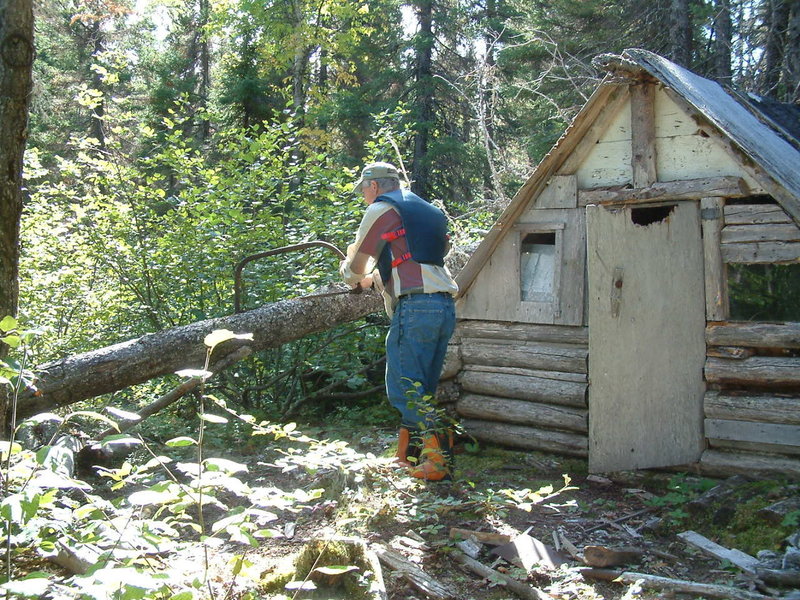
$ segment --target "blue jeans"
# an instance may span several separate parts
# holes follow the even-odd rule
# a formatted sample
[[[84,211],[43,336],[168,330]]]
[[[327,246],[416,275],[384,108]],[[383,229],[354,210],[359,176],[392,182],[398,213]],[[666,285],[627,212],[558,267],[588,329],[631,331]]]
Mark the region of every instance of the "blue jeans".
[[[434,294],[412,294],[401,298],[394,312],[386,343],[386,388],[389,402],[401,412],[402,425],[414,429],[423,429],[438,426],[433,401],[447,350],[447,346],[455,326],[455,315],[454,300],[450,294],[439,293]]]

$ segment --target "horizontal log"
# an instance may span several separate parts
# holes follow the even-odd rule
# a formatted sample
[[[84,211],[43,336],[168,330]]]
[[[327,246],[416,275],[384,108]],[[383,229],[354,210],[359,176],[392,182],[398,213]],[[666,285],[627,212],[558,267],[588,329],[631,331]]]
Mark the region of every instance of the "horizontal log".
[[[794,388],[800,386],[800,357],[761,357],[757,356],[741,360],[710,357],[705,362],[705,378],[707,382],[712,383],[733,385]]]
[[[581,457],[588,457],[588,438],[580,434],[554,431],[531,427],[479,420],[463,419],[462,424],[466,432],[476,439],[483,442]]]
[[[206,350],[203,338],[214,330],[227,329],[237,333],[253,333],[253,339],[249,341],[231,340],[220,345],[214,354],[226,354],[246,344],[254,351],[271,348],[316,332],[324,331],[382,309],[382,299],[376,291],[358,294],[319,295],[280,301],[246,312],[202,321],[150,334],[111,346],[58,360],[36,367],[38,396],[32,394],[37,390],[30,390],[21,400],[18,416],[23,418],[82,400],[117,391],[183,369],[199,369],[204,365]]]
[[[800,425],[800,397],[789,397],[762,395],[732,395],[714,391],[709,391],[705,393],[704,404],[704,413],[706,418],[737,420],[793,425]]]
[[[545,325],[491,321],[468,320],[459,322],[457,326],[458,335],[472,338],[487,339],[550,342],[588,346],[588,327]]]
[[[587,349],[564,345],[559,346],[528,342],[523,344],[500,344],[478,343],[469,338],[462,338],[461,356],[464,364],[474,364],[524,368],[579,373],[587,373]]]
[[[792,425],[746,421],[714,419],[705,419],[704,424],[705,437],[709,438],[759,443],[769,443],[773,444],[800,447],[800,426]]]
[[[573,373],[545,370],[529,369],[518,367],[506,367],[490,365],[465,365],[463,369],[474,371],[516,375],[549,379],[582,383],[588,383],[588,375],[580,373]]]
[[[724,440],[713,438],[706,438],[709,448],[725,451],[793,456],[800,456],[800,447],[796,446],[789,446],[773,444],[752,442],[747,442],[732,440]]]
[[[470,418],[567,430],[588,433],[588,410],[574,409],[520,400],[473,394],[466,394],[456,403],[456,410],[460,416]]]
[[[772,323],[741,323],[714,324],[706,326],[706,344],[713,346],[739,346],[761,348],[800,348],[800,322]]]
[[[741,359],[748,358],[755,355],[755,350],[751,348],[738,347],[734,346],[712,346],[707,348],[707,356],[720,358]]]
[[[586,407],[586,396],[587,384],[518,375],[464,370],[460,376],[459,381],[464,391],[480,394],[582,408]]]
[[[722,259],[726,263],[759,264],[769,264],[792,263],[800,261],[800,242],[759,242],[755,243],[739,243],[721,244]]]
[[[769,478],[790,478],[794,480],[800,480],[800,459],[791,458],[778,455],[772,455],[714,450],[705,450],[697,466],[702,474],[714,477],[726,477],[739,474],[752,477]]]
[[[461,356],[461,349],[460,344],[455,344],[451,343],[448,346],[442,371],[440,377],[441,380],[446,380],[455,377],[463,367]]]
[[[732,225],[726,226],[722,229],[721,240],[722,244],[741,243],[770,242],[793,242],[800,241],[800,228],[793,224],[760,224],[756,225]]]
[[[778,204],[726,204],[724,208],[724,221],[725,225],[746,225],[768,223],[793,223],[791,218]]]
[[[722,197],[731,198],[749,195],[749,190],[743,179],[732,176],[723,176],[679,181],[663,182],[657,182],[646,188],[598,188],[578,191],[578,205],[594,204],[612,202],[631,202],[646,201],[662,199],[666,200],[699,199],[703,197]]]

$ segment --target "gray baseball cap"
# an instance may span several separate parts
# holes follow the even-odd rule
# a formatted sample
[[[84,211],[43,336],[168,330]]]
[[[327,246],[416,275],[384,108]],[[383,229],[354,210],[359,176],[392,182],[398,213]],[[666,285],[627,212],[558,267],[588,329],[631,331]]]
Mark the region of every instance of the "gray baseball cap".
[[[386,162],[374,162],[365,166],[361,173],[361,177],[354,186],[353,191],[355,193],[359,192],[364,182],[376,179],[391,178],[400,180],[400,176],[399,172],[395,166]]]

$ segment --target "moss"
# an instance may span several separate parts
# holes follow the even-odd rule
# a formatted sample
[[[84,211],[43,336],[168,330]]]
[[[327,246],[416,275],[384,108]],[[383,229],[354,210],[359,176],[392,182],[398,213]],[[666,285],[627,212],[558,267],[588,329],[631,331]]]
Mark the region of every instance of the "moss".
[[[674,509],[668,514],[674,518],[665,520],[665,524],[672,528],[688,526],[691,522],[691,528],[722,545],[729,548],[735,548],[752,555],[762,550],[780,550],[784,539],[793,532],[793,528],[782,525],[766,525],[764,520],[758,513],[761,509],[772,504],[784,494],[786,483],[774,480],[759,480],[740,485],[735,488],[732,495],[712,504],[704,510],[693,512],[690,516],[684,509],[686,502],[697,496],[705,486],[687,490],[686,481],[681,481],[677,491],[673,480],[668,487],[671,491],[661,499],[671,500],[662,505],[670,506]]]
[[[355,572],[347,573],[337,576],[334,586],[343,588],[344,592],[343,598],[358,600],[371,598],[369,587],[364,581],[363,575],[370,570],[369,563],[364,554],[362,545],[343,540],[311,540],[303,549],[295,561],[295,571],[297,579],[312,578],[321,587],[325,586],[325,581],[320,581],[312,571],[318,567],[345,566],[355,565],[360,569]],[[325,598],[331,597],[329,592],[325,591]]]
[[[295,566],[291,556],[275,566],[267,572],[262,574],[262,578],[259,587],[260,592],[271,593],[283,592],[286,584],[295,579]]]
[[[724,530],[717,532],[721,544],[727,547],[736,548],[754,556],[760,550],[769,550],[780,551],[783,540],[791,533],[791,528],[779,525],[775,526],[765,526],[764,520],[758,515],[758,511],[772,503],[770,499],[763,497],[757,497],[745,502],[737,503],[733,518]]]

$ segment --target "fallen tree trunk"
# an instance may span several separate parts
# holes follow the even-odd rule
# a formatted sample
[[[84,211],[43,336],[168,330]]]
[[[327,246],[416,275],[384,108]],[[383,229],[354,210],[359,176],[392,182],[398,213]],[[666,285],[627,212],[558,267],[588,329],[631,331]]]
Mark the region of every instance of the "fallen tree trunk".
[[[34,389],[27,390],[20,401],[18,417],[24,418],[86,399],[117,391],[182,369],[203,368],[206,354],[204,337],[214,330],[227,329],[237,333],[253,333],[253,340],[231,340],[219,345],[214,354],[226,354],[245,344],[255,351],[277,347],[287,342],[349,322],[382,309],[383,304],[378,292],[368,291],[360,294],[315,295],[282,301],[243,313],[206,320],[146,335],[139,338],[41,365],[34,370],[37,376]]]

